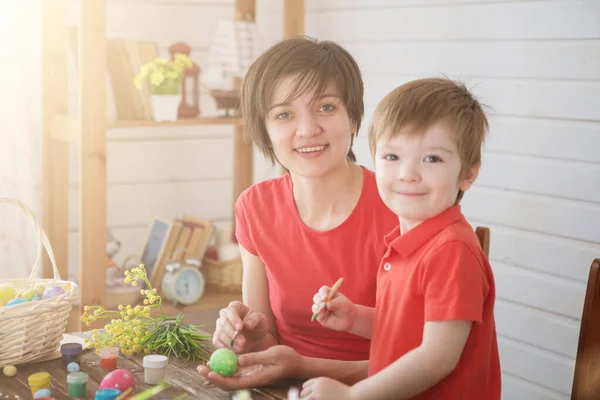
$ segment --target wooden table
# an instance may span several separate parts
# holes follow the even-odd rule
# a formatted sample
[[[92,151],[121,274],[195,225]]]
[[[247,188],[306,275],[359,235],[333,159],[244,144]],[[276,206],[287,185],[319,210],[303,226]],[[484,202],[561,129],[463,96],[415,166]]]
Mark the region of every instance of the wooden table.
[[[27,380],[29,375],[37,372],[46,371],[52,376],[52,395],[57,400],[74,399],[68,396],[68,386],[66,382],[67,371],[62,365],[62,359],[53,360],[17,366],[18,370],[17,377],[9,378],[0,373],[0,399],[14,399],[18,398],[22,400],[31,399],[32,395]],[[234,393],[222,390],[210,384],[196,372],[198,362],[181,365],[182,361],[171,357],[166,374],[166,381],[174,386],[153,397],[153,399],[171,399],[184,393],[189,395],[188,399],[231,399]],[[99,358],[93,350],[85,350],[81,357],[81,370],[88,373],[89,377],[85,399],[94,399],[94,395],[102,379],[108,372],[99,367]],[[117,368],[126,369],[133,373],[136,380],[136,389],[133,393],[138,393],[152,386],[144,383],[144,371],[142,366],[142,357],[119,355]],[[251,389],[252,399],[286,399],[289,388],[293,386],[300,387],[301,381],[285,381],[273,386]],[[86,332],[78,335],[86,336]]]

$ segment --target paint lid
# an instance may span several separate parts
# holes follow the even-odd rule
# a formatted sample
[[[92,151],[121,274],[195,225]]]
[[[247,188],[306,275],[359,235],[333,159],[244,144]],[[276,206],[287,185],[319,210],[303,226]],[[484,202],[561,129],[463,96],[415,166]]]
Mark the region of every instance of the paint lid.
[[[148,355],[143,358],[143,367],[146,368],[163,368],[167,367],[168,363],[168,359],[166,356],[160,355]]]
[[[28,382],[30,386],[40,386],[49,385],[51,380],[50,374],[46,372],[39,372],[33,374],[28,377]]]
[[[117,389],[111,388],[107,388],[105,389],[100,389],[95,392],[95,400],[115,400],[121,393],[121,391]]]
[[[72,384],[83,384],[88,382],[88,374],[84,372],[75,372],[73,373],[69,373],[67,376],[67,383]]]
[[[81,353],[82,351],[82,344],[78,343],[64,343],[66,344],[62,344],[60,350],[61,354],[70,355],[76,355]]]

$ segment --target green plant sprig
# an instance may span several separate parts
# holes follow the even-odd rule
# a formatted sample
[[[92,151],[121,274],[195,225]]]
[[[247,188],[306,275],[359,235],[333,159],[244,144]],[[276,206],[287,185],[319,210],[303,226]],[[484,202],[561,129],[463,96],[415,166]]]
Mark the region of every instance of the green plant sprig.
[[[167,316],[162,308],[162,298],[152,286],[147,277],[145,266],[141,265],[126,272],[125,283],[129,283],[133,286],[137,286],[140,280],[145,283],[146,288],[139,291],[144,296],[143,305],[137,305],[133,307],[129,305],[119,305],[117,310],[107,310],[100,306],[85,306],[81,320],[89,326],[93,322],[104,319],[110,319],[109,323],[105,325],[103,331],[93,330],[92,338],[87,340],[91,347],[98,349],[105,347],[118,346],[124,354],[134,354],[142,352],[146,354],[160,354],[185,359],[184,363],[190,360],[201,360],[206,361],[208,354],[205,344],[212,336],[198,333],[204,326],[183,323],[183,313],[176,316]],[[152,315],[153,310],[160,315]]]

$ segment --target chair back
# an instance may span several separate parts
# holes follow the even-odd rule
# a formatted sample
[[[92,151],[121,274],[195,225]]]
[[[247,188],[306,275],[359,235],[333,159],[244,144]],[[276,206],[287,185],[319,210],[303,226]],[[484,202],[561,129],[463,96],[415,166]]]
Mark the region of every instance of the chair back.
[[[581,321],[572,392],[571,396],[571,400],[589,400],[600,399],[600,287],[600,258],[594,260],[591,264]]]
[[[490,230],[488,227],[482,226],[478,226],[476,229],[476,234],[478,238],[483,251],[488,259],[489,259],[490,236]]]

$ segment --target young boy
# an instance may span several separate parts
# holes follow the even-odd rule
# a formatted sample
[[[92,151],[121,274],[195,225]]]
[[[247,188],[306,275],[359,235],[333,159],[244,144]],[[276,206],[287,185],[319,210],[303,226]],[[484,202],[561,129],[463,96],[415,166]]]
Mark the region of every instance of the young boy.
[[[476,179],[480,167],[481,149],[488,126],[484,110],[464,86],[446,79],[421,79],[404,84],[387,95],[377,107],[369,131],[370,148],[375,160],[377,186],[383,201],[399,217],[399,226],[385,237],[387,248],[378,270],[376,308],[370,308],[354,304],[339,292],[317,318],[321,324],[332,329],[345,331],[372,338],[368,378],[349,387],[327,378],[311,379],[304,384],[301,397],[313,399],[456,399],[496,400],[500,398],[500,370],[494,316],[495,287],[492,270],[473,230],[462,215],[459,201]],[[325,298],[329,289],[324,287],[314,296],[313,311]]]

